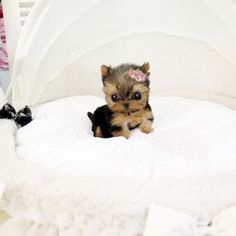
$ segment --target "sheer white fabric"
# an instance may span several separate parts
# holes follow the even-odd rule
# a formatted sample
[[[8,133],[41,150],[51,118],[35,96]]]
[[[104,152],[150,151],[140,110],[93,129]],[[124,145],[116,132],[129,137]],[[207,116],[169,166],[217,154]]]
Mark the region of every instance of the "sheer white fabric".
[[[26,23],[20,38],[16,54],[13,75],[13,103],[19,107],[27,104],[31,105],[67,96],[83,94],[101,95],[101,85],[99,69],[101,64],[109,64],[114,65],[124,62],[142,63],[148,60],[151,65],[152,95],[176,95],[201,98],[220,102],[232,107],[236,107],[236,43],[236,6],[231,0],[219,1],[205,0],[201,1],[195,0],[152,0],[145,3],[141,0],[126,1],[122,0],[115,1],[97,0],[71,0],[70,2],[62,0],[40,0]]]
[[[5,98],[5,96],[1,87],[0,88],[0,106],[2,106],[4,102]]]
[[[71,226],[65,227],[49,223],[40,223],[23,218],[19,218],[15,217],[15,218],[10,219],[3,224],[0,228],[0,234],[6,236],[11,236],[15,235],[20,236],[76,236],[90,236],[94,235],[99,236],[134,236],[139,235],[139,227],[131,222],[130,223],[128,228],[124,228],[124,226],[119,225],[120,221],[116,222],[113,218],[109,219],[111,221],[110,225],[106,225],[102,220],[100,221],[95,221],[91,219],[86,222],[81,222],[81,226]]]
[[[0,183],[0,199],[1,199],[4,188],[4,184],[2,183]]]
[[[158,235],[163,236],[222,236],[232,236],[236,235],[235,219],[236,215],[236,207],[230,207],[220,212],[212,218],[200,214],[197,218],[186,212],[155,205],[150,208],[144,232],[144,236],[154,236]],[[31,220],[21,217],[16,217],[6,220],[0,227],[0,234],[6,236],[16,235],[19,236],[87,236],[95,235],[100,236],[129,236],[142,235],[138,225],[133,222],[126,219],[126,223],[129,222],[129,224],[121,226],[120,222],[115,217],[111,218],[108,217],[104,218],[101,217],[95,221],[91,218],[80,222],[80,225],[74,225],[66,226],[44,222],[43,223]]]

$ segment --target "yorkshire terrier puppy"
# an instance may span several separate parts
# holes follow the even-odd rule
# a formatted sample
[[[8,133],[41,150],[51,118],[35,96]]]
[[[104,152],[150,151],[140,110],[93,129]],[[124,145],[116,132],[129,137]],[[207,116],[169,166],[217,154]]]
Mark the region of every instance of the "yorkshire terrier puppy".
[[[149,70],[149,63],[146,63],[141,66],[133,64],[122,64],[116,67],[112,67],[103,65],[101,67],[101,71],[103,86],[103,90],[105,94],[105,99],[108,104],[97,108],[94,113],[88,112],[88,116],[92,123],[92,130],[95,137],[100,137],[107,138],[112,137],[123,136],[128,139],[130,135],[130,130],[138,128],[145,133],[149,133],[153,131],[152,127],[153,117],[151,108],[148,102],[149,100],[149,87],[150,83],[149,78],[150,73]]]

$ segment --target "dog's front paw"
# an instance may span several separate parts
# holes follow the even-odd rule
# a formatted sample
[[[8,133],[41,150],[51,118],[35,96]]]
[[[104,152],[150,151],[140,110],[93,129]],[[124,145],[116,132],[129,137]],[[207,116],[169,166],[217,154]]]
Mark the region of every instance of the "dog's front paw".
[[[152,122],[148,121],[145,121],[141,123],[139,127],[139,128],[141,131],[142,132],[147,134],[151,132],[153,132],[154,129],[152,127]]]
[[[128,123],[128,129],[131,130],[132,130],[138,127],[140,123],[136,122],[132,122]]]

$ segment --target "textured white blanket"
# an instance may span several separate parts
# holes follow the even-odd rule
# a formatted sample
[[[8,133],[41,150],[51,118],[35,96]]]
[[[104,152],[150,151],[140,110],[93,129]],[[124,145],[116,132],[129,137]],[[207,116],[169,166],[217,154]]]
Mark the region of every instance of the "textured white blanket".
[[[17,153],[23,160],[37,163],[41,166],[50,168],[64,173],[80,175],[127,177],[155,179],[176,178],[182,178],[197,175],[207,176],[217,174],[225,170],[230,171],[236,170],[236,112],[221,105],[203,101],[173,97],[165,98],[152,98],[150,103],[153,109],[155,119],[154,124],[154,132],[147,135],[135,129],[128,141],[122,137],[108,139],[94,138],[91,131],[91,124],[86,114],[88,110],[93,112],[96,107],[104,104],[103,99],[90,96],[83,96],[63,99],[40,106],[34,113],[34,121],[27,126],[19,130],[17,134]]]
[[[189,214],[195,219],[202,215],[206,215],[209,221],[222,210],[231,205],[236,204],[235,139],[235,112],[220,105],[201,101],[176,98],[163,98],[151,100],[156,120],[154,133],[147,136],[136,131],[129,140],[118,138],[106,140],[92,137],[89,121],[84,113],[100,104],[102,100],[91,97],[77,97],[54,102],[40,106],[35,111],[35,121],[17,132],[17,149],[20,159],[14,151],[14,139],[15,125],[10,121],[0,121],[1,143],[0,168],[0,182],[4,183],[6,187],[0,202],[0,207],[14,218],[0,228],[0,232],[11,232],[19,227],[18,235],[73,236],[77,235],[86,236],[96,235],[100,236],[109,235],[136,236],[142,234],[150,205],[155,204],[181,210]],[[123,159],[116,163],[113,157],[122,158],[121,153],[115,154],[112,148],[117,144],[124,146],[123,153],[130,162]],[[141,150],[148,161],[126,155],[128,151],[140,155]],[[104,153],[108,146],[113,151],[103,157],[101,165],[98,159],[98,153]],[[86,155],[81,156],[69,150],[77,150],[77,144]],[[92,143],[98,145],[93,152],[93,146],[80,145],[84,142]],[[60,153],[64,148],[69,155],[62,159]],[[55,136],[61,143],[61,147],[55,144]],[[95,160],[87,153],[96,153]],[[69,110],[71,117],[65,119],[65,115]],[[156,150],[155,156],[148,152],[153,149]],[[45,156],[36,155],[36,150]],[[54,150],[59,155],[58,159],[54,154]],[[47,149],[42,151],[43,147],[52,147]],[[82,169],[78,163],[83,163]],[[118,172],[117,167],[123,168]],[[145,145],[151,149],[144,149]],[[120,165],[123,160],[125,165]],[[60,148],[58,152],[55,147]],[[49,153],[44,154],[45,150]],[[113,159],[114,165],[111,165]],[[113,172],[108,169],[112,168]]]
[[[14,153],[15,147],[15,140],[16,126],[13,120],[7,120],[3,119],[5,120],[0,120],[0,162],[4,157],[5,156],[10,154],[8,153]]]

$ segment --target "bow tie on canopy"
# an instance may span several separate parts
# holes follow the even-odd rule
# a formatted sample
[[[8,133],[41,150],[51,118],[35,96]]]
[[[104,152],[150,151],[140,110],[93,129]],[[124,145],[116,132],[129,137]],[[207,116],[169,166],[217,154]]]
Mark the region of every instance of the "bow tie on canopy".
[[[32,121],[32,113],[29,107],[27,106],[26,106],[22,109],[17,112],[16,112],[15,108],[11,105],[7,103],[0,110],[0,119],[10,119],[14,120],[18,127],[22,127],[26,125]]]
[[[156,205],[152,205],[150,209],[146,224],[145,231],[143,236],[236,236],[236,206],[228,208],[222,211],[211,219],[208,217],[201,216],[196,218],[184,212]]]

